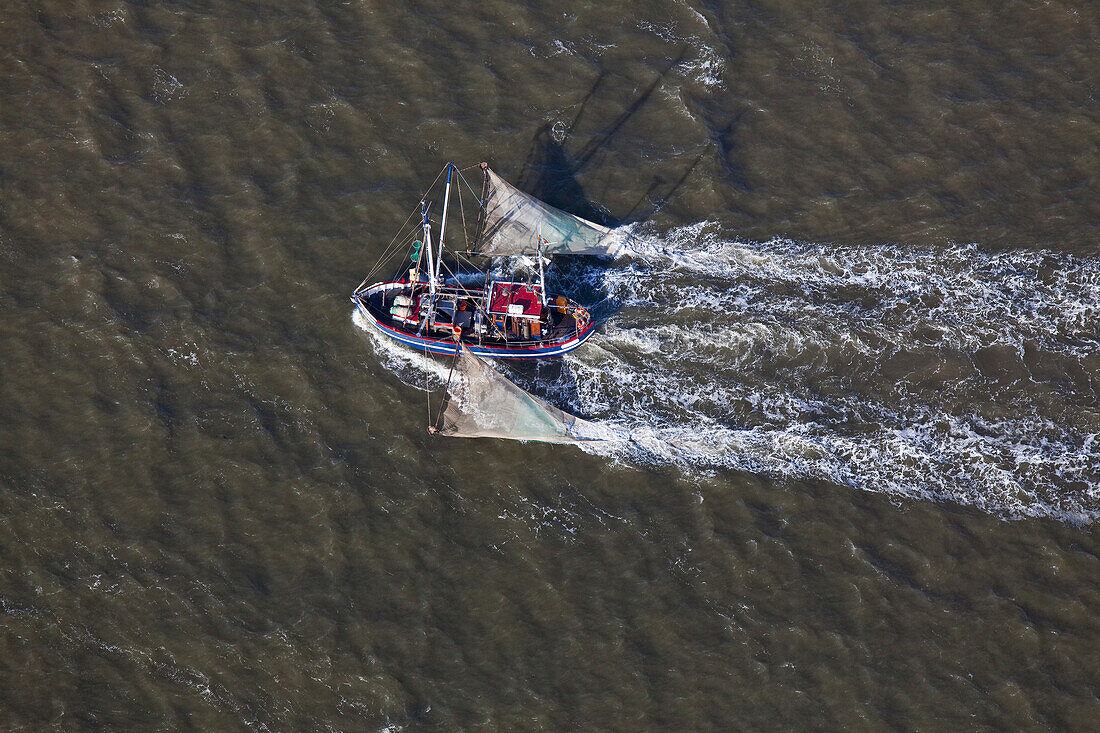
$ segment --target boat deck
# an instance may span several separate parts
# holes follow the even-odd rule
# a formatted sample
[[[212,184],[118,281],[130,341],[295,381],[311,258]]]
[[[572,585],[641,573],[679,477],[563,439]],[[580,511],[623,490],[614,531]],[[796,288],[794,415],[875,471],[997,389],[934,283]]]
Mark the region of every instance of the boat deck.
[[[488,310],[484,291],[450,287],[437,289],[434,318],[428,319],[427,307],[428,287],[422,284],[389,283],[387,287],[370,288],[356,298],[379,323],[410,336],[424,338],[453,338],[456,325],[461,331],[461,339],[468,344],[502,348],[516,348],[552,346],[577,336],[590,323],[578,321],[574,314],[580,309],[576,303],[569,302],[564,306],[553,304],[543,307],[528,297],[523,299],[523,312],[512,315]]]

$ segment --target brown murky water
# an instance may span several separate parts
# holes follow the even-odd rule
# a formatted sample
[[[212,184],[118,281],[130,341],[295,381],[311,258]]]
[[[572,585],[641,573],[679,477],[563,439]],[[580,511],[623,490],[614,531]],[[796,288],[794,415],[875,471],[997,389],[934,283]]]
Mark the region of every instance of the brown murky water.
[[[1079,4],[734,3],[464,4],[11,3],[0,10],[0,721],[4,729],[336,729],[1089,728],[1100,713],[1100,545],[1100,327],[1099,12]],[[613,262],[558,263],[555,282],[593,303],[601,331],[561,365],[510,368],[519,383],[592,420],[627,426],[642,439],[610,454],[500,441],[431,440],[424,430],[423,364],[357,328],[347,298],[442,163],[484,160],[537,196],[634,233],[633,252]]]

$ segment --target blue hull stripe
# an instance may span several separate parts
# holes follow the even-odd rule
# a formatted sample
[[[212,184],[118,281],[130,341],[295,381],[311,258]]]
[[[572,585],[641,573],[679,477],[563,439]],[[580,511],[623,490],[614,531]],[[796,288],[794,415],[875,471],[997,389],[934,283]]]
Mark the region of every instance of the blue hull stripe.
[[[595,325],[590,323],[586,329],[576,336],[566,341],[544,347],[525,347],[521,349],[512,349],[478,346],[467,342],[466,345],[473,354],[486,358],[530,359],[560,356],[579,347],[593,332]],[[360,302],[356,301],[357,308],[377,330],[388,337],[412,347],[438,354],[455,355],[457,345],[445,341],[420,337],[402,332],[386,326],[376,319]]]

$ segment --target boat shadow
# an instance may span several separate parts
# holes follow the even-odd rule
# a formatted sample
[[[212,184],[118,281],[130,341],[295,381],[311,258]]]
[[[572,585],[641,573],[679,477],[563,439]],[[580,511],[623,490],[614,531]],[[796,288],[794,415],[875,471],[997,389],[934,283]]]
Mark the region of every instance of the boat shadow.
[[[617,228],[646,220],[679,190],[705,156],[704,151],[673,181],[655,176],[628,210],[618,215],[599,205],[589,195],[579,178],[584,170],[646,104],[688,54],[687,46],[663,68],[652,82],[633,99],[618,116],[598,127],[597,132],[581,144],[576,144],[576,132],[592,100],[601,95],[606,76],[602,73],[579,103],[576,114],[568,125],[545,123],[535,132],[530,150],[516,182],[520,189],[557,208],[610,228]],[[562,294],[589,308],[598,328],[618,313],[622,304],[608,286],[608,271],[616,267],[615,258],[599,256],[557,257],[547,276],[547,291]],[[561,360],[539,360],[537,364],[509,364],[515,375],[554,385],[562,402],[575,406],[581,404],[575,381]]]
[[[689,48],[684,46],[675,58],[671,58],[653,80],[614,118],[597,128],[597,132],[581,144],[576,144],[576,132],[592,101],[602,95],[606,74],[602,73],[582,99],[571,122],[561,128],[546,122],[535,133],[529,153],[518,177],[518,184],[521,189],[558,208],[610,228],[616,228],[646,220],[676,194],[707,153],[702,151],[674,181],[656,175],[627,211],[617,214],[598,204],[588,194],[578,177],[597,155],[611,144],[615,137],[650,100],[688,55]],[[607,290],[606,272],[615,265],[612,257],[579,256],[557,258],[550,280],[551,289],[588,306],[598,326],[614,316],[621,306]]]

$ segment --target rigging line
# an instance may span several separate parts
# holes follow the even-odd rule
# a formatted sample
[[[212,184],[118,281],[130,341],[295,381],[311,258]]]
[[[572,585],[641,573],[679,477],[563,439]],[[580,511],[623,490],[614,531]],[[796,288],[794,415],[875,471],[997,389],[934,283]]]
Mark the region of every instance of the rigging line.
[[[465,184],[470,193],[478,204],[479,210],[478,220],[475,223],[475,244],[478,233],[476,229],[480,225],[481,219],[481,212],[485,205],[485,201],[477,194],[469,183],[461,173],[459,170],[460,181]],[[467,251],[472,251],[469,244],[468,234],[466,237]],[[459,187],[460,193],[461,191],[461,187]]]
[[[467,187],[474,196],[480,203],[480,199],[472,187],[462,174],[461,170],[455,170],[459,175],[462,182],[466,184]],[[463,170],[468,170],[476,166],[471,166],[468,168]]]
[[[426,200],[427,195],[435,185],[440,179],[445,171],[447,170],[448,166],[444,166],[444,168],[439,172],[435,178],[424,191],[421,196],[421,201]]]
[[[405,243],[412,234],[412,231],[398,233],[401,235],[400,242],[397,247],[391,245],[376,262],[375,265],[368,274],[368,279],[376,273],[396,255],[400,252],[400,245]]]
[[[478,217],[475,223],[475,245],[477,242],[482,222],[482,216],[485,205],[485,201],[482,196],[479,196],[459,170],[460,181],[465,184],[470,193],[478,204]],[[467,251],[472,251],[469,243],[469,239],[467,235],[466,239]],[[483,194],[487,199],[487,190]],[[461,193],[461,185],[459,189]]]
[[[394,249],[384,254],[375,264],[367,275],[364,281],[364,285],[368,282],[392,260],[401,251],[398,249]]]
[[[416,236],[417,232],[417,224],[409,228],[410,221],[414,215],[418,213],[418,208],[422,208],[426,200],[422,198],[418,204],[409,215],[391,242],[372,268],[364,281],[364,285],[372,277],[398,252],[401,245],[409,238]],[[395,243],[399,249],[394,249]]]
[[[424,202],[423,198],[411,212],[399,229],[385,251],[384,256],[389,254],[394,246],[398,245],[414,231],[417,225],[413,225],[412,229],[409,228],[413,216],[419,213],[419,209]]]
[[[466,249],[469,250],[469,238],[464,213],[463,198],[461,194],[461,188],[459,188],[459,193],[458,198],[459,202],[461,219],[462,223],[464,239],[466,245]]]
[[[493,332],[500,332],[488,311],[488,295],[486,298],[485,307],[479,306],[477,302],[478,293],[471,293],[461,282],[445,263],[441,264],[455,280],[457,284],[457,288],[461,290],[468,297],[472,298],[475,308],[480,311],[484,315],[486,323],[489,325]]]
[[[456,171],[458,172],[463,183],[465,183],[470,192],[478,202],[480,206],[484,204],[480,197],[461,173],[461,171]],[[463,170],[468,170],[467,168]]]
[[[461,352],[462,346],[460,342],[456,341],[456,348],[455,355],[450,368],[443,392],[443,398],[440,406],[438,415],[434,425],[437,432],[441,422],[449,388],[456,363]],[[429,412],[429,421],[430,419],[430,410]]]
[[[398,250],[394,250],[394,245],[408,237],[410,235],[405,230],[408,225],[412,215],[411,213],[410,216],[398,231],[398,232],[368,273],[360,288],[367,283]]]
[[[427,403],[427,418],[429,426],[431,426],[431,413],[430,402],[429,379],[430,366],[427,348],[426,344],[424,344],[424,351],[425,365],[424,369],[425,377],[425,388]]]
[[[482,192],[479,200],[480,204],[478,214],[477,222],[475,226],[474,247],[480,247],[485,233],[485,227],[487,223],[490,192],[490,172],[487,163],[483,163],[481,167],[482,171]]]
[[[385,250],[382,257],[384,258],[389,256],[390,250],[402,235],[411,218],[417,213],[419,206],[425,202],[427,195],[440,179],[443,173],[448,169],[446,165],[423,192],[417,205],[415,206]],[[383,262],[381,257],[364,281],[363,285],[382,267],[380,267]]]
[[[477,272],[488,277],[488,271],[479,267],[468,258],[461,253],[457,251],[453,253],[459,258],[471,266]]]
[[[463,293],[468,297],[476,297],[474,293],[473,295],[461,282],[452,270],[442,261],[442,267],[444,267],[447,271],[455,280],[458,289],[462,290]]]
[[[382,257],[386,257],[393,246],[401,236],[405,228],[408,224],[417,210],[415,206],[400,227],[395,235],[384,251]],[[367,277],[367,281],[373,275],[377,268],[378,264],[377,261],[375,267]],[[366,280],[364,282],[365,285]]]

